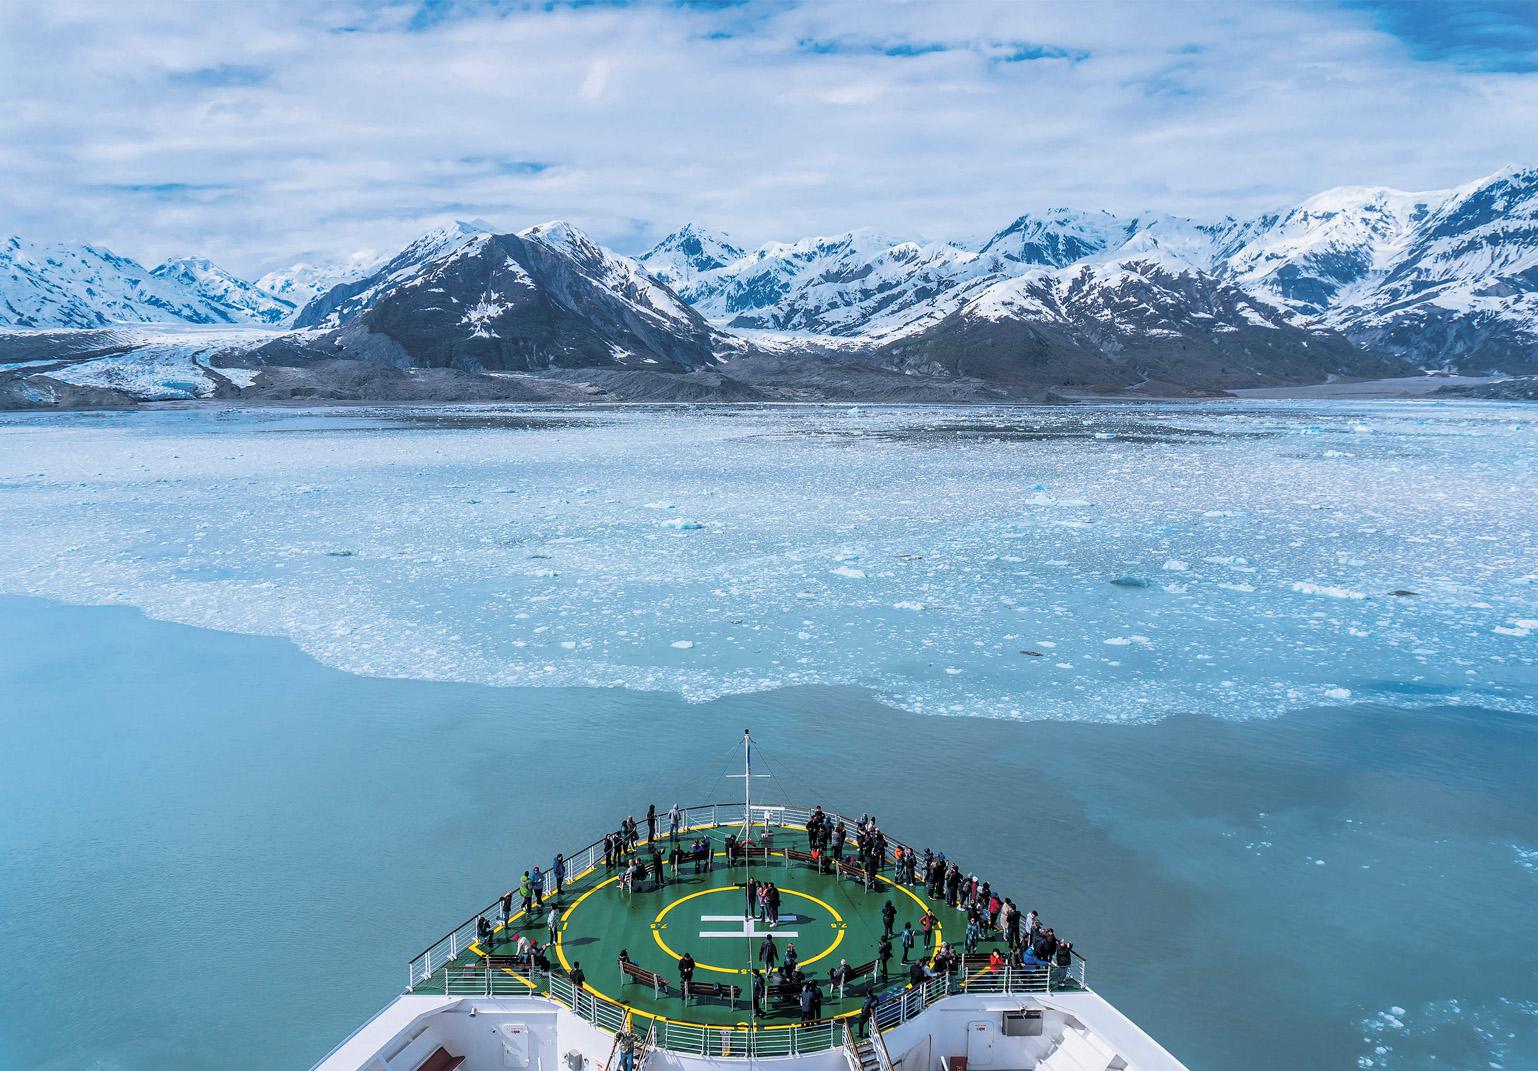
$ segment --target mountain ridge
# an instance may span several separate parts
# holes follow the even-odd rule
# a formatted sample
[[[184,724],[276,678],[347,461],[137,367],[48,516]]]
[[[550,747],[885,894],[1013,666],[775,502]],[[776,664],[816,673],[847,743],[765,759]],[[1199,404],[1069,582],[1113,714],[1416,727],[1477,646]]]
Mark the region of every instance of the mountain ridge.
[[[486,376],[567,377],[551,396],[570,397],[572,375],[599,377],[598,391],[637,397],[815,398],[819,392],[960,398],[1063,387],[1131,390],[1150,383],[1205,390],[1404,375],[1427,369],[1521,375],[1538,371],[1538,168],[1511,168],[1452,190],[1412,193],[1374,186],[1337,187],[1277,213],[1204,223],[1155,211],[1128,216],[1063,208],[1024,214],[972,244],[928,242],[861,229],[745,248],[699,223],[686,224],[634,259],[608,250],[568,221],[554,220],[504,234],[482,220],[454,221],[426,232],[393,255],[358,254],[336,266],[299,261],[252,284],[197,256],[174,257],[151,269],[97,246],[46,246],[16,237],[0,242],[0,325],[46,334],[57,329],[103,332],[101,345],[58,341],[59,367],[82,392],[138,382],[150,373],[97,375],[77,362],[147,359],[182,368],[189,391],[244,392],[274,367],[313,368],[281,389],[316,389],[317,378],[342,376],[338,390],[401,389],[374,375],[341,375],[340,364],[365,360],[401,369],[445,369],[462,378],[431,380],[475,395],[505,396],[506,387],[466,384]],[[50,361],[25,361],[0,347],[0,376],[47,379]],[[154,332],[241,329],[196,346],[185,333],[158,344]],[[672,377],[641,388],[646,374]]]

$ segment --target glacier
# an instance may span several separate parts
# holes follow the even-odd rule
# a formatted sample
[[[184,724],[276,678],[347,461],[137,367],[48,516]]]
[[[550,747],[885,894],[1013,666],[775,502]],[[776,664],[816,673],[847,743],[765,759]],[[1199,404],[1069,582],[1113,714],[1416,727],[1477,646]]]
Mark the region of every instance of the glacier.
[[[1243,719],[1347,702],[1464,704],[1538,714],[1538,422],[1520,405],[1477,402],[1246,402],[977,408],[665,407],[206,408],[0,417],[0,509],[8,537],[0,546],[0,593],[136,606],[158,619],[290,639],[320,661],[359,674],[510,685],[610,686],[674,692],[693,700],[809,684],[866,687],[893,706],[924,714],[1140,722],[1190,711]]]

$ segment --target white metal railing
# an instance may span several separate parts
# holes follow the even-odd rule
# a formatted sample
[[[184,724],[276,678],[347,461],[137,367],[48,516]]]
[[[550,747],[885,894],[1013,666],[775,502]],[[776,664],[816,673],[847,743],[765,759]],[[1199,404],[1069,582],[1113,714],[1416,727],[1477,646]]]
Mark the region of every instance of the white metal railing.
[[[408,992],[429,980],[441,984],[446,994],[462,996],[546,995],[593,1025],[615,1034],[625,1028],[628,1014],[650,1021],[655,1048],[703,1056],[768,1058],[820,1052],[844,1044],[842,1019],[780,1026],[714,1027],[670,1021],[626,1008],[586,990],[576,990],[568,978],[551,971],[530,971],[453,963],[477,938],[480,917],[500,918],[500,897],[408,962]],[[892,994],[878,1004],[873,1020],[878,1032],[908,1021],[937,1001],[956,993],[1047,992],[1067,986],[1085,987],[1085,960],[1076,953],[1068,968],[1016,966],[970,971],[964,968]],[[743,824],[744,814],[742,803],[720,803],[685,808],[680,832]],[[753,826],[805,825],[812,809],[786,804],[753,804],[751,816]],[[603,862],[603,843],[598,841],[565,856],[567,883],[576,882]],[[555,878],[548,872],[542,875],[542,896],[554,894]],[[853,827],[855,821],[829,810],[828,819]],[[887,845],[890,860],[898,842]],[[659,840],[665,835],[659,815]]]

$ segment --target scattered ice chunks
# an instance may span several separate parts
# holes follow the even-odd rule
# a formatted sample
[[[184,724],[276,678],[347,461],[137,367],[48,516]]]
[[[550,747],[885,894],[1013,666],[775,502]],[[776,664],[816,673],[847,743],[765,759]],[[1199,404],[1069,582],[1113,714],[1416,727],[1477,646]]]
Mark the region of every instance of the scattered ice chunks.
[[[527,430],[530,408],[479,409],[474,430],[423,424],[411,410],[239,410],[8,416],[0,428],[7,539],[0,543],[0,590],[78,601],[122,602],[185,623],[289,637],[320,660],[358,672],[519,684],[670,688],[693,700],[795,684],[858,684],[911,711],[1136,721],[1188,709],[1238,718],[1340,700],[1341,681],[1406,702],[1474,702],[1538,714],[1531,533],[1538,530],[1538,428],[1510,406],[1418,403],[1231,405],[1218,402],[1145,408],[906,410],[618,410]],[[1299,451],[1298,432],[1349,436],[1358,422],[1372,425],[1344,461]],[[659,659],[644,638],[655,633],[702,644],[689,659]],[[485,414],[502,412],[518,430],[487,430]],[[1137,562],[1159,580],[1115,571]],[[717,536],[678,539],[695,523]],[[1084,428],[1117,444],[1086,446]],[[547,661],[553,648],[582,654]]]

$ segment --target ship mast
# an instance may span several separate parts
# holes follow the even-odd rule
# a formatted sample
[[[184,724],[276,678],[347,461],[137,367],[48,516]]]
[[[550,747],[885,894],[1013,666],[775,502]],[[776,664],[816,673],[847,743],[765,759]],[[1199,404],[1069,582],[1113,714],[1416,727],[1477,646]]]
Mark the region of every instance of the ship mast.
[[[751,739],[749,729],[745,728],[743,736],[744,760],[744,828],[743,838],[745,842],[751,839],[751,783],[752,779],[751,764]]]

